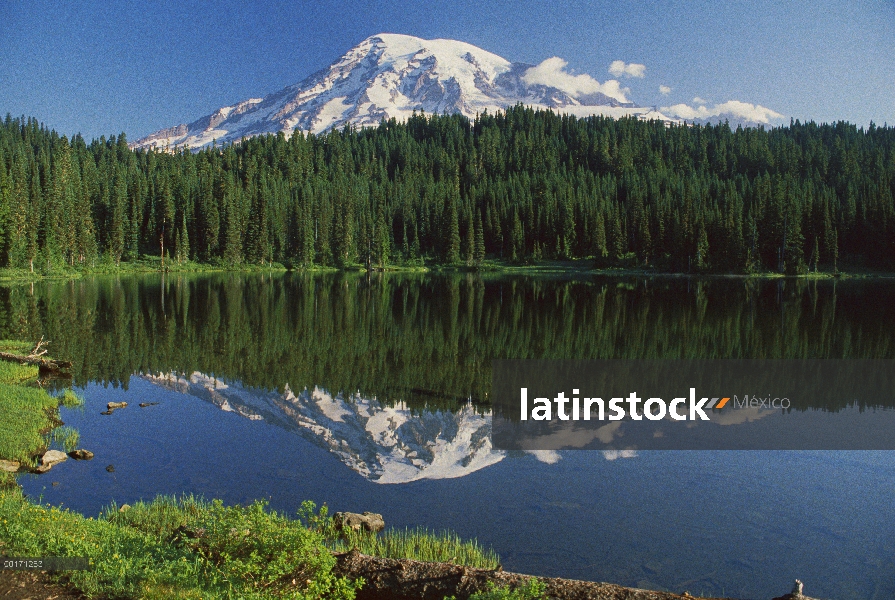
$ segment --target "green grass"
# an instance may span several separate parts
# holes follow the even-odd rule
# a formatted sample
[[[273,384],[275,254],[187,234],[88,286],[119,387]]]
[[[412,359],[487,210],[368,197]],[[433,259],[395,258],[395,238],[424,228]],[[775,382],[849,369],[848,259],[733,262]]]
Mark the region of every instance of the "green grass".
[[[464,541],[451,532],[431,532],[425,529],[388,529],[378,534],[361,531],[340,532],[336,530],[325,506],[318,511],[314,503],[306,502],[298,512],[298,520],[288,520],[288,526],[308,528],[321,535],[328,548],[336,552],[344,552],[354,548],[365,554],[389,558],[407,558],[421,561],[446,562],[478,568],[493,569],[500,564],[499,558],[493,551],[484,549],[476,541]],[[161,537],[170,536],[179,528],[187,527],[192,518],[214,504],[191,496],[176,497],[160,496],[150,503],[138,503],[123,513],[114,504],[102,513],[102,518],[118,523],[124,523]]]
[[[78,444],[80,440],[80,435],[77,430],[69,426],[61,426],[52,430],[48,437],[48,441],[61,446],[66,453],[74,450],[78,448]]]
[[[273,511],[267,511],[262,501],[246,507],[225,507],[220,501],[206,502],[165,498],[122,512],[112,507],[95,520],[62,508],[36,504],[25,498],[8,473],[0,483],[0,553],[10,556],[88,557],[92,569],[88,571],[69,571],[66,576],[70,583],[92,597],[166,599],[172,598],[217,599],[320,598],[351,599],[361,583],[335,577],[331,571],[336,562],[322,534]],[[78,442],[78,433],[68,426],[50,430],[60,403],[75,407],[83,401],[71,391],[56,399],[37,387],[27,387],[37,376],[37,368],[0,361],[0,458],[34,465],[35,456],[50,442],[61,443],[67,450]],[[28,343],[0,341],[0,348],[21,354],[30,351]]]
[[[38,367],[0,361],[0,459],[13,460],[28,466],[36,466],[35,456],[48,444],[43,434],[50,431],[54,423],[52,416],[59,402],[37,387],[25,387],[37,379]],[[6,340],[0,340],[0,351],[19,354],[27,354],[33,346],[26,342]],[[14,475],[0,470],[0,489],[14,485]]]
[[[37,380],[38,370],[36,366],[0,361],[0,458],[18,461],[28,466],[35,466],[38,454],[52,442],[57,442],[68,451],[74,449],[79,439],[78,432],[71,427],[59,427],[54,429],[56,410],[60,403],[69,407],[83,406],[83,400],[74,392],[67,390],[58,398],[54,398],[38,387],[31,385]],[[25,355],[32,349],[33,343],[9,340],[0,340],[0,351]]]
[[[503,274],[536,275],[576,274],[621,276],[673,276],[779,278],[786,276],[772,271],[732,274],[722,272],[686,273],[662,270],[653,266],[636,266],[636,259],[628,265],[601,268],[595,267],[593,256],[566,260],[550,259],[514,261],[498,258],[487,258],[477,265],[469,266],[464,262],[453,264],[438,263],[429,258],[421,258],[386,265],[381,270],[391,272],[411,273],[473,271],[498,275]],[[103,255],[87,264],[72,267],[64,264],[35,264],[35,272],[22,268],[0,268],[0,282],[25,282],[46,279],[76,279],[84,276],[109,274],[114,275],[157,273],[163,270],[161,257],[145,255],[139,259],[115,263]],[[366,271],[365,265],[356,263],[340,267],[316,265],[303,266],[291,263],[237,264],[216,260],[210,263],[187,261],[180,262],[167,258],[164,263],[164,271],[172,273],[255,272],[285,271],[291,268],[300,272],[316,273],[346,271]],[[892,277],[894,273],[869,270],[858,267],[842,266],[849,272],[841,271],[835,274],[828,270],[816,273],[809,271],[796,277],[811,279]]]
[[[71,270],[85,275],[96,274],[111,274],[150,273],[164,271],[174,273],[216,272],[231,271],[247,272],[252,271],[284,271],[285,267],[279,263],[251,264],[246,263],[232,264],[219,261],[212,263],[200,263],[192,261],[186,261],[178,262],[169,258],[164,261],[164,269],[160,257],[154,256],[143,256],[141,259],[116,263],[106,260],[97,260],[93,264]]]
[[[35,345],[24,341],[16,340],[0,340],[0,351],[14,354],[27,355]]]
[[[63,393],[59,399],[61,401],[61,405],[70,408],[84,407],[84,399],[77,393],[67,388]]]
[[[493,569],[500,565],[500,559],[493,550],[481,547],[475,540],[464,541],[451,531],[433,532],[424,528],[404,529],[387,529],[378,533],[365,531],[337,530],[326,506],[317,511],[313,503],[306,501],[299,512],[299,519],[310,528],[322,534],[326,540],[327,546],[335,552],[346,552],[354,548],[364,554],[395,559],[405,558],[425,562],[444,562],[476,568]]]
[[[494,550],[482,548],[476,541],[463,541],[453,532],[433,532],[423,528],[411,529],[387,529],[377,534],[370,532],[348,532],[344,535],[332,534],[328,535],[328,544],[334,551],[343,552],[356,548],[364,554],[396,559],[407,558],[420,561],[435,562],[443,562],[483,569],[495,569],[501,562]]]
[[[165,260],[163,269],[160,257],[154,256],[144,256],[138,260],[124,261],[117,264],[103,256],[87,264],[72,267],[67,265],[36,265],[35,271],[19,268],[0,268],[0,282],[26,281],[35,281],[43,279],[76,279],[84,276],[108,274],[120,275],[164,272],[175,273],[285,271],[286,267],[279,263],[253,264],[231,264],[222,262],[208,263],[201,263],[190,261]]]
[[[470,596],[469,600],[543,600],[547,598],[546,591],[546,586],[542,583],[535,579],[529,579],[522,585],[516,588],[502,587],[496,586],[493,582],[489,582],[487,591],[478,592]]]
[[[0,491],[0,551],[12,556],[83,556],[89,559],[92,570],[67,572],[70,583],[90,596],[147,598],[248,599],[301,598],[352,598],[361,581],[353,582],[332,575],[336,559],[330,551],[356,547],[364,553],[419,560],[442,560],[490,569],[499,564],[496,555],[481,550],[475,542],[464,542],[450,534],[432,535],[422,529],[361,535],[340,541],[324,508],[318,512],[312,503],[304,503],[297,520],[267,509],[265,501],[258,501],[248,506],[225,506],[219,501],[208,502],[189,495],[179,498],[161,496],[150,502],[139,502],[124,510],[113,503],[94,520],[62,508],[35,504],[25,499],[17,488]],[[530,600],[516,591],[496,590],[495,595],[483,595],[480,599]]]
[[[48,444],[43,434],[49,432],[53,424],[53,414],[59,403],[57,399],[50,396],[42,389],[25,387],[19,383],[34,378],[37,373],[36,367],[26,367],[0,362],[0,430],[0,458],[18,461],[31,467],[35,464],[34,457]]]
[[[219,501],[208,503],[190,499],[179,501],[165,497],[151,503],[141,503],[124,512],[113,507],[94,520],[68,510],[31,503],[16,489],[0,492],[0,542],[3,552],[12,556],[80,556],[89,558],[91,571],[68,571],[69,582],[90,596],[145,598],[245,599],[254,600],[281,598],[312,599],[351,599],[360,584],[331,574],[336,560],[325,546],[323,536],[280,514],[266,510],[263,501],[244,507],[226,507]]]

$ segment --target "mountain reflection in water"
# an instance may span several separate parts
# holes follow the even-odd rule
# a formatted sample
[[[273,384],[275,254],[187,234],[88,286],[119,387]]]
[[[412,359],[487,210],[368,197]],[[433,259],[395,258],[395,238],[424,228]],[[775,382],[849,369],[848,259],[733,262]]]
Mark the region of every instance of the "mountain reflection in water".
[[[141,375],[142,379],[165,389],[192,396],[251,420],[262,420],[297,433],[314,444],[331,452],[352,470],[375,483],[394,484],[426,479],[442,479],[462,477],[501,461],[507,456],[507,452],[493,449],[491,437],[491,413],[478,411],[471,402],[454,410],[412,410],[403,405],[388,406],[359,394],[335,395],[318,387],[295,394],[287,385],[283,393],[249,389],[196,372],[188,377],[175,374]],[[541,462],[551,464],[561,460],[558,451],[527,451]],[[601,453],[608,460],[637,456],[635,450],[612,450]]]
[[[440,410],[412,411],[403,405],[385,406],[376,400],[354,394],[347,397],[332,394],[317,387],[297,393],[288,388],[282,393],[246,389],[196,372],[187,378],[175,375],[144,375],[143,379],[165,388],[193,396],[250,419],[261,419],[295,432],[316,445],[332,452],[347,466],[367,479],[379,483],[404,483],[421,479],[439,479],[460,477],[501,461],[507,453],[492,450],[490,413],[478,413],[471,403],[454,411]]]

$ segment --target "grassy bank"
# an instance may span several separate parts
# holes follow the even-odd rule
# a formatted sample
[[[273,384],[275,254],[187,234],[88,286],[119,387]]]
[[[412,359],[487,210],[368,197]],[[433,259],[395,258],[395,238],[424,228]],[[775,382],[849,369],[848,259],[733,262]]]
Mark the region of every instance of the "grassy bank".
[[[160,497],[128,507],[112,505],[94,519],[66,509],[36,503],[25,497],[10,473],[0,471],[4,485],[0,487],[0,555],[15,557],[88,557],[91,571],[68,571],[59,577],[91,597],[217,599],[352,598],[363,582],[334,576],[335,553],[356,548],[362,552],[385,557],[447,562],[481,568],[496,568],[499,557],[471,542],[465,542],[450,534],[434,534],[424,530],[339,534],[325,508],[318,510],[307,502],[293,518],[269,509],[261,500],[247,506],[225,506],[219,501],[209,502],[192,497]],[[25,469],[35,466],[39,456],[51,444],[69,450],[78,445],[77,431],[59,424],[58,405],[76,405],[79,400],[71,391],[54,398],[35,384],[38,368],[0,361],[0,459],[19,462]],[[1,341],[0,350],[26,355],[31,347],[26,343]],[[481,598],[518,596],[499,590]]]
[[[807,279],[841,279],[895,277],[895,273],[869,270],[860,267],[846,268],[835,273],[831,271],[811,271],[797,275],[786,275],[771,271],[748,273],[698,272],[689,273],[669,271],[647,266],[598,268],[591,258],[570,260],[543,260],[523,263],[497,259],[487,259],[478,264],[446,264],[418,261],[406,264],[392,264],[372,270],[379,272],[406,273],[443,273],[472,272],[495,275],[507,274],[530,275],[560,275],[564,274],[583,275],[685,277],[725,277],[774,279],[788,277]],[[279,272],[292,271],[307,273],[362,272],[368,270],[361,263],[340,267],[313,265],[309,266],[285,265],[279,263],[259,264],[200,263],[191,261],[178,262],[166,260],[163,268],[160,258],[146,256],[139,260],[117,263],[98,260],[91,265],[75,267],[62,266],[46,267],[33,271],[17,268],[0,268],[0,282],[26,282],[47,279],[75,279],[95,275],[128,275],[166,272],[171,274]]]
[[[270,263],[261,265],[253,264],[203,263],[188,261],[179,262],[166,259],[163,266],[160,257],[145,256],[141,259],[117,263],[112,261],[100,259],[89,264],[72,267],[65,265],[44,265],[36,266],[34,271],[21,268],[0,268],[0,282],[29,281],[36,281],[44,279],[75,279],[87,276],[112,274],[117,275],[142,274],[165,272],[170,273],[258,272],[282,272],[288,269],[280,263]]]
[[[11,556],[88,556],[92,570],[67,572],[67,581],[90,596],[155,599],[168,597],[206,599],[351,598],[363,582],[332,576],[336,560],[331,550],[344,551],[357,547],[363,553],[416,560],[445,561],[482,568],[495,568],[498,557],[479,548],[474,542],[464,542],[451,535],[434,535],[424,531],[387,531],[380,534],[355,534],[344,539],[337,535],[325,510],[316,511],[312,503],[305,503],[297,519],[269,510],[261,500],[247,506],[225,506],[219,501],[208,502],[192,497],[160,497],[151,502],[119,507],[112,505],[94,520],[64,509],[32,503],[16,488],[0,491],[0,550]],[[481,597],[516,597],[503,595]]]
[[[31,503],[16,489],[0,494],[0,540],[6,553],[13,556],[87,556],[93,570],[66,572],[67,581],[88,595],[150,599],[167,597],[206,599],[229,598],[261,599],[272,598],[353,598],[355,589],[362,583],[332,576],[335,559],[326,546],[323,535],[268,509],[260,501],[247,507],[225,507],[219,502],[206,503],[189,498],[178,500],[161,498],[151,503],[136,505],[129,510],[111,509],[94,519],[66,510]]]
[[[35,466],[37,457],[49,444],[52,438],[56,438],[64,445],[63,438],[72,443],[74,432],[66,429],[55,430],[58,424],[57,411],[60,402],[75,406],[80,401],[74,393],[68,392],[56,399],[35,385],[38,373],[38,367],[0,361],[0,459],[18,463],[26,468]],[[27,354],[32,346],[27,343],[5,340],[0,342],[0,351],[18,354]],[[7,487],[13,482],[13,474],[0,469],[0,487]]]

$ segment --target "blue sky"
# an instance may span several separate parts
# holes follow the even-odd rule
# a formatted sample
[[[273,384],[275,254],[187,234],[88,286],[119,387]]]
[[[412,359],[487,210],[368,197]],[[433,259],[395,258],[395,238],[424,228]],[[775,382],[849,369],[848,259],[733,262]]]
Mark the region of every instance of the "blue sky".
[[[33,116],[65,135],[81,132],[87,139],[124,131],[133,140],[161,128],[193,120],[221,106],[274,92],[323,68],[366,37],[382,32],[464,40],[510,60],[536,64],[555,56],[567,61],[568,72],[589,75],[601,82],[616,78],[639,105],[708,107],[731,101],[760,105],[789,118],[895,125],[895,0],[714,2],[661,0],[649,2],[463,0],[459,1],[391,2],[320,0],[309,2],[146,1],[142,2],[0,0],[0,114]]]

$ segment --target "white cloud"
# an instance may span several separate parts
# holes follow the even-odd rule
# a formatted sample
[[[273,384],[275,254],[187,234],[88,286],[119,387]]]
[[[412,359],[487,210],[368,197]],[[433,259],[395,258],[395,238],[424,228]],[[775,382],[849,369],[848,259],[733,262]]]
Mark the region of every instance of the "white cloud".
[[[609,80],[602,84],[588,74],[573,75],[565,71],[568,62],[556,56],[545,60],[538,65],[527,70],[522,78],[527,85],[543,85],[556,88],[573,96],[587,94],[602,93],[621,102],[628,102],[627,94],[631,90],[622,87],[617,80]]]
[[[611,461],[616,460],[620,458],[633,458],[638,456],[636,450],[602,450],[603,455],[606,460]]]
[[[645,75],[646,66],[642,64],[632,63],[626,63],[620,59],[612,62],[608,70],[610,74],[619,77],[625,76],[628,77],[643,78]]]
[[[692,103],[702,105],[708,104],[708,101],[698,96],[697,96],[692,99]]]
[[[762,124],[769,124],[771,120],[783,119],[783,115],[763,106],[734,100],[720,104],[716,104],[711,108],[701,105],[695,108],[683,103],[661,108],[662,112],[668,115],[690,120],[701,119],[709,119],[725,115],[744,120]]]
[[[535,457],[539,461],[548,464],[555,464],[561,460],[561,455],[557,451],[551,450],[532,450],[527,452]]]
[[[663,95],[667,95],[671,93],[672,89],[671,87],[664,85],[660,85],[659,88],[659,92]]]

